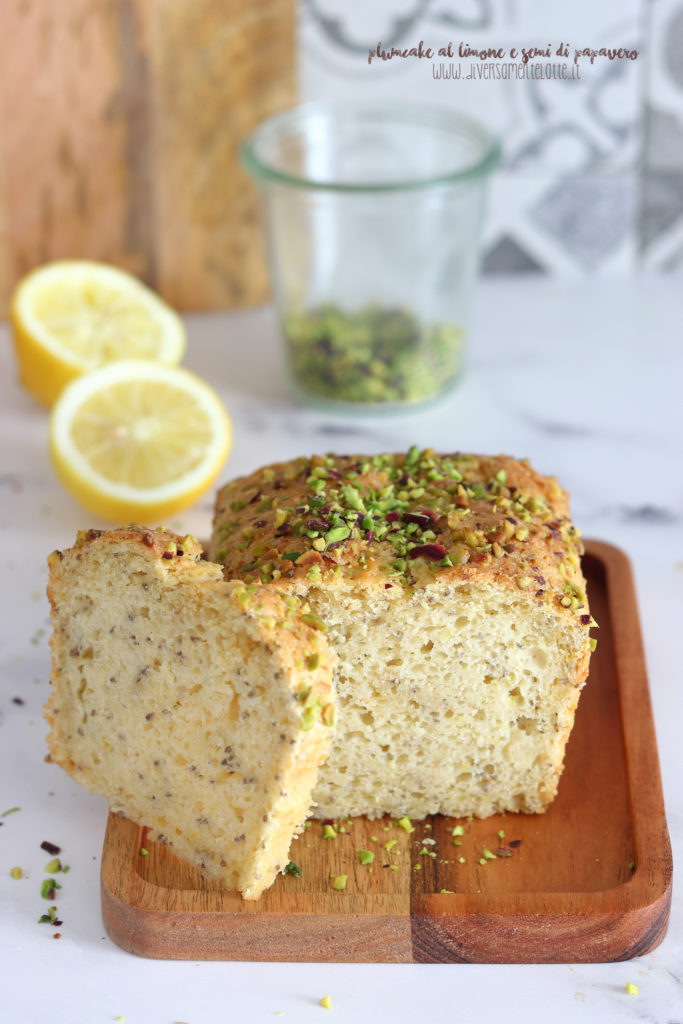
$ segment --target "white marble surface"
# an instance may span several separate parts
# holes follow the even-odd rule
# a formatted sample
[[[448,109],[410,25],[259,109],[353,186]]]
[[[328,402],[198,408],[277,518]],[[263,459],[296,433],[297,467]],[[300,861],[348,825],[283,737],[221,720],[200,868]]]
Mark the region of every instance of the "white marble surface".
[[[566,966],[260,964],[145,961],[124,953],[105,936],[99,910],[99,859],[107,807],[43,761],[45,746],[41,706],[46,698],[49,661],[45,558],[50,549],[70,544],[78,527],[97,524],[56,484],[46,450],[47,415],[17,385],[12,354],[4,327],[0,347],[0,805],[0,813],[16,805],[22,809],[0,820],[0,966],[3,1022],[101,1023],[124,1016],[127,1024],[219,1024],[284,1019],[300,1022],[325,1020],[319,998],[331,994],[334,1019],[361,1022],[525,1020],[525,1024],[547,1024],[548,1019],[586,1024],[627,1021],[679,1024],[683,1021],[683,902],[676,881],[669,934],[652,954],[626,963]],[[189,317],[189,366],[213,380],[235,420],[235,449],[222,475],[225,480],[264,462],[308,452],[395,449],[415,442],[445,449],[500,451],[530,457],[539,470],[556,473],[573,494],[573,515],[585,534],[621,546],[632,559],[636,578],[674,859],[683,846],[681,623],[683,619],[683,439],[681,278],[554,284],[536,281],[485,281],[479,293],[467,373],[456,394],[435,409],[402,417],[349,420],[295,407],[286,394],[272,312]],[[48,855],[39,848],[45,838],[59,844],[71,868],[58,895],[61,940],[53,941],[53,929],[36,922],[47,906],[38,893]],[[208,498],[181,519],[183,527],[202,536],[208,534],[212,501]],[[20,864],[28,877],[15,882],[8,870]],[[624,993],[629,980],[640,987],[638,997]]]

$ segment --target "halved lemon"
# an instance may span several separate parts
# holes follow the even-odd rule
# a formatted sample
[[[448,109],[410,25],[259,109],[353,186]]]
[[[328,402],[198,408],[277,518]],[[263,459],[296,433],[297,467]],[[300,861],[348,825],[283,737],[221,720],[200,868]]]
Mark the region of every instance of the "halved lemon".
[[[129,274],[106,264],[82,260],[63,260],[47,264],[31,272],[16,286],[11,302],[11,320],[22,384],[38,399],[49,407],[68,382],[83,373],[115,360],[132,358],[152,360],[167,365],[177,365],[184,355],[186,344],[185,328],[180,317],[153,292]]]
[[[119,361],[79,377],[65,388],[52,409],[50,421],[50,450],[56,473],[69,492],[84,506],[99,517],[119,523],[128,522],[156,523],[192,505],[213,483],[228,456],[232,442],[232,424],[217,393],[200,378],[184,369],[138,360]]]

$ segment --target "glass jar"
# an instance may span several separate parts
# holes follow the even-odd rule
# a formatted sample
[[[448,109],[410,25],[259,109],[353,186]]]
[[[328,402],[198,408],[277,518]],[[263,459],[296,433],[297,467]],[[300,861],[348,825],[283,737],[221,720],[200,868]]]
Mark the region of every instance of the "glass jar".
[[[365,105],[333,102],[309,104],[263,122],[242,146],[243,163],[263,194],[273,292],[287,351],[292,386],[297,398],[343,411],[392,411],[428,402],[449,390],[460,375],[472,293],[476,277],[487,180],[500,158],[499,142],[474,120],[446,109],[388,103]]]

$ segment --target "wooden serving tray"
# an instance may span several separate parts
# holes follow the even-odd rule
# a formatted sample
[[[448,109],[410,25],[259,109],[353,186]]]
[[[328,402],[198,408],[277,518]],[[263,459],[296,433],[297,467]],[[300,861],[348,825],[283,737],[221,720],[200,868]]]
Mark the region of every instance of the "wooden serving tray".
[[[512,814],[468,822],[433,816],[408,834],[389,820],[356,819],[334,841],[323,840],[321,823],[315,822],[292,846],[291,856],[301,868],[301,877],[280,876],[259,902],[248,902],[208,881],[162,846],[146,843],[144,830],[118,815],[109,817],[103,848],[101,887],[104,925],[112,939],[129,952],[157,958],[273,961],[550,963],[624,960],[648,952],[664,938],[670,909],[672,862],[663,804],[654,729],[631,570],[626,556],[611,545],[588,542],[585,564],[591,608],[600,625],[598,646],[579,706],[557,799],[545,816]],[[373,868],[359,864],[360,848],[375,852]],[[330,876],[348,875],[345,891],[335,891]],[[513,851],[481,863],[484,849]],[[465,826],[457,847],[451,833],[455,823]],[[150,847],[147,858],[138,853],[142,846]],[[388,851],[383,844],[398,840]]]

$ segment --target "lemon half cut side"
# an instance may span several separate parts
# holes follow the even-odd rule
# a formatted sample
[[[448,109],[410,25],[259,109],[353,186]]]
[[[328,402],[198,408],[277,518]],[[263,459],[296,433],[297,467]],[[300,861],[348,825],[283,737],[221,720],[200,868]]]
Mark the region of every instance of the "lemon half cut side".
[[[118,522],[156,523],[192,505],[214,482],[229,455],[232,443],[232,424],[218,395],[208,384],[187,370],[139,360],[123,360],[82,375],[66,387],[53,407],[50,420],[50,451],[57,476],[69,492],[87,509],[103,519]]]
[[[167,365],[177,365],[182,360],[186,346],[186,332],[181,318],[152,291],[131,275],[107,264],[84,260],[62,260],[46,264],[31,272],[19,282],[13,294],[10,315],[22,383],[39,400],[50,406],[68,382],[85,372],[119,359],[147,359]]]

